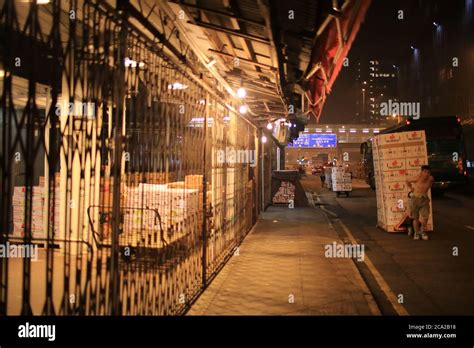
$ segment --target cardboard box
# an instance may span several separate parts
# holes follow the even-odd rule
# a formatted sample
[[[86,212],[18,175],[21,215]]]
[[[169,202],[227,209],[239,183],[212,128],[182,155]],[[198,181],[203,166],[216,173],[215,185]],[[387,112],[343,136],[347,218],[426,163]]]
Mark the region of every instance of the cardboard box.
[[[401,133],[392,133],[390,134],[382,134],[375,137],[374,142],[376,146],[387,145],[387,144],[391,145],[396,144],[402,144],[405,140],[405,136]]]
[[[387,183],[400,181],[404,181],[406,177],[406,174],[407,170],[403,169],[401,170],[389,170],[381,172],[379,175],[382,182]]]
[[[407,193],[408,191],[408,187],[405,181],[395,181],[393,182],[385,182],[382,184],[382,188],[384,195],[388,193],[402,192]]]
[[[426,144],[424,144],[420,145],[406,146],[404,149],[404,157],[419,157],[423,158],[426,156],[427,150]]]
[[[399,158],[397,159],[393,159],[382,161],[380,161],[380,164],[381,170],[402,170],[407,169],[406,166],[405,159]]]
[[[389,160],[403,158],[404,156],[404,147],[402,146],[396,146],[392,147],[388,147],[381,149],[377,151],[379,160]]]
[[[418,170],[418,172],[420,172],[420,168],[423,164],[424,165],[428,164],[428,159],[425,157],[414,157],[410,158],[407,158],[406,161],[406,169],[411,170]]]
[[[394,232],[396,227],[404,216],[409,213],[409,201],[408,194],[409,188],[406,183],[407,177],[413,177],[419,174],[421,165],[428,163],[426,147],[426,139],[424,131],[415,131],[380,135],[375,137],[373,142],[374,146],[374,153],[379,155],[374,157],[374,171],[376,188],[377,210],[377,218],[379,226],[390,232]],[[428,224],[428,230],[432,230],[433,226],[432,221],[432,213],[430,213],[430,218]]]
[[[426,135],[424,131],[419,130],[417,131],[404,132],[400,133],[404,138],[404,142],[408,145],[412,144],[413,143],[418,143],[420,142],[426,144]]]

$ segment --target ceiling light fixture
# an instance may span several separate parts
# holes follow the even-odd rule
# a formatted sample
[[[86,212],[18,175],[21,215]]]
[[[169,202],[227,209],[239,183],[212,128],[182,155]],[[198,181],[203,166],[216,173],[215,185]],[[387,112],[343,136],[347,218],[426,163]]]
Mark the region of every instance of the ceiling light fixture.
[[[237,91],[237,96],[242,99],[246,97],[246,90],[242,87],[240,87]]]
[[[174,82],[176,83],[170,84],[168,85],[168,89],[177,90],[185,89],[189,87],[188,86],[183,84],[179,82]]]

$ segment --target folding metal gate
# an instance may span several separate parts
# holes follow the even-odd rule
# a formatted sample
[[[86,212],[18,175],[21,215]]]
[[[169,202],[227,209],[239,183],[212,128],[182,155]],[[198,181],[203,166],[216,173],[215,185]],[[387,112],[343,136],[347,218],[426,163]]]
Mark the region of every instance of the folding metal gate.
[[[182,314],[230,256],[251,227],[254,219],[257,152],[255,127],[233,113],[219,96],[217,83],[214,91],[204,87],[198,80],[164,54],[160,46],[129,23],[124,12],[104,8],[101,1],[53,1],[46,6],[8,0],[0,2],[1,50],[1,181],[2,195],[0,239],[3,254],[0,260],[0,313],[4,315],[26,314],[43,315],[171,315]]]

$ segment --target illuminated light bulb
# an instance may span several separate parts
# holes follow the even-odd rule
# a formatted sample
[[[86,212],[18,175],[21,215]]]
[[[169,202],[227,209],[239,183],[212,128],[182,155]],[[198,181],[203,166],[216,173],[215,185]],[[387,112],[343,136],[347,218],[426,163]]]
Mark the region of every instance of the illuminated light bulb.
[[[272,127],[272,123],[268,123],[266,127],[268,130],[272,130],[273,126]]]
[[[246,105],[242,105],[239,107],[239,111],[241,114],[245,114],[247,112],[247,108]]]
[[[179,82],[174,82],[176,83],[170,84],[168,85],[168,89],[177,90],[185,89],[189,87],[188,86]]]
[[[261,138],[262,143],[266,143],[267,142],[267,138],[264,134]]]
[[[246,96],[246,90],[242,87],[240,87],[237,91],[237,96],[240,98],[245,98]]]

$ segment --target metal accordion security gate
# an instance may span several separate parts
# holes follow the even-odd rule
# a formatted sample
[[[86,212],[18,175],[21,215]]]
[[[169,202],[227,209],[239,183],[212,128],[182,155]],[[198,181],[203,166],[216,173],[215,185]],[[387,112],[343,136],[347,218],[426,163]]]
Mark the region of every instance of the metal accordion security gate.
[[[217,83],[212,91],[165,54],[159,44],[150,39],[128,21],[125,12],[105,7],[102,1],[53,1],[45,7],[32,2],[4,0],[0,2],[1,67],[0,83],[1,143],[0,147],[2,203],[0,214],[0,244],[4,253],[0,259],[0,315],[182,315],[234,251],[251,227],[255,217],[257,158],[256,128],[233,112],[220,95]],[[248,156],[244,161],[235,160],[235,153]]]

